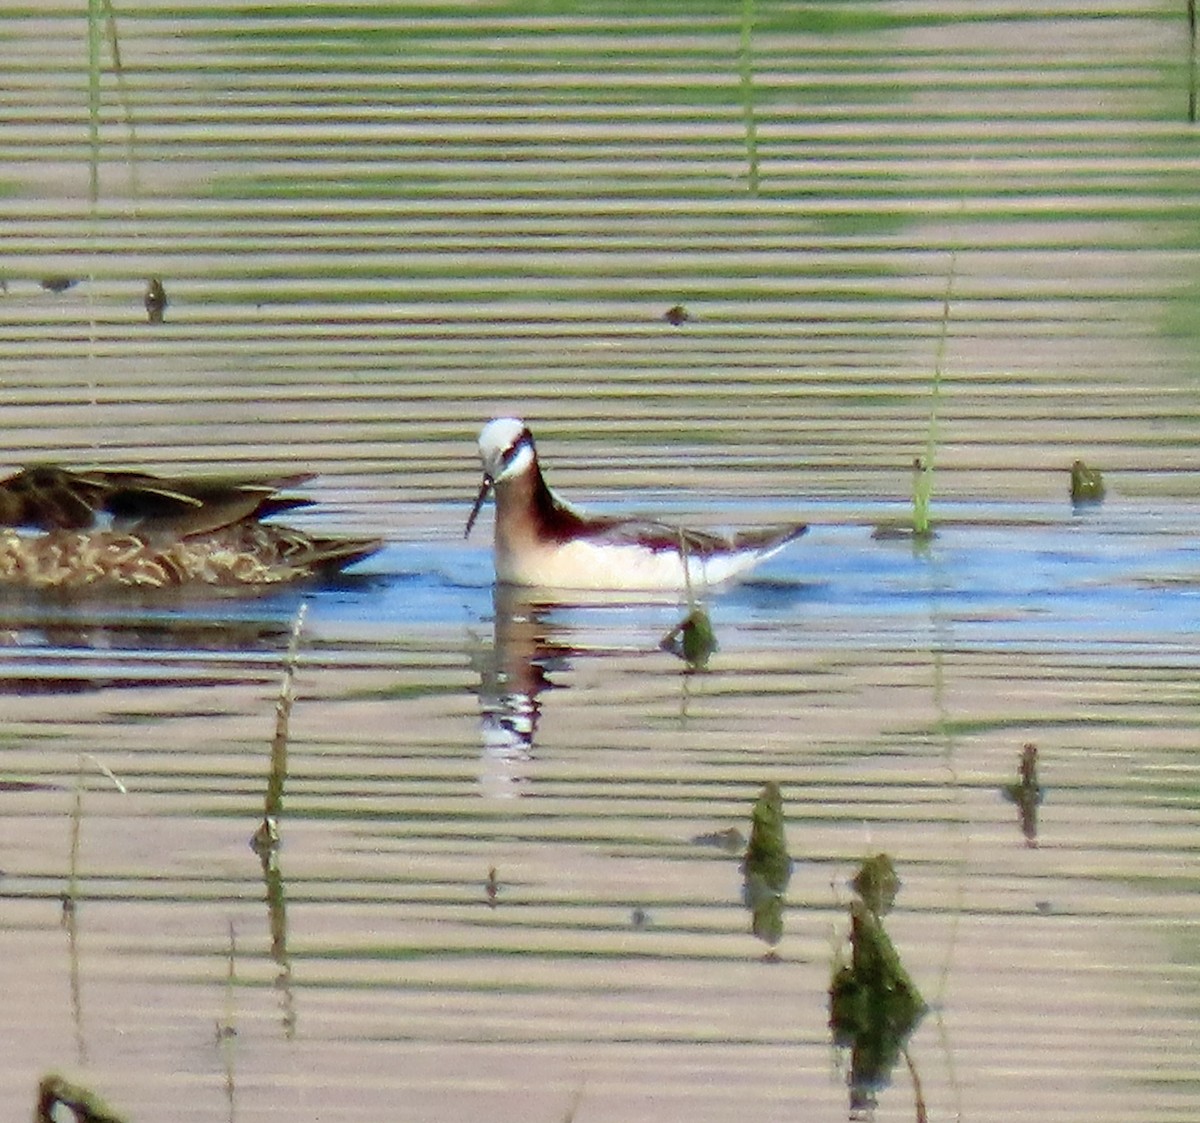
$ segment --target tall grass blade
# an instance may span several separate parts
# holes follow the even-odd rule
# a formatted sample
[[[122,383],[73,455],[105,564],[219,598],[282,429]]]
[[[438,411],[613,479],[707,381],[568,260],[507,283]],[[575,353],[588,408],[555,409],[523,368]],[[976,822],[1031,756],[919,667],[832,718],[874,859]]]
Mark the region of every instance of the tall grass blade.
[[[752,42],[756,11],[755,0],[743,0],[742,6],[739,53],[740,87],[743,111],[748,162],[748,184],[751,194],[757,194],[759,189],[759,163],[757,137],[756,112],[754,103]]]
[[[278,841],[278,819],[282,812],[284,787],[287,774],[289,728],[290,716],[294,700],[294,678],[302,632],[308,604],[302,602],[294,620],[284,665],[279,694],[276,704],[276,726],[271,751],[271,761],[264,803],[264,819],[253,839],[254,847],[261,853],[274,848]]]
[[[931,533],[930,507],[938,446],[942,383],[950,317],[950,310],[957,265],[957,251],[952,251],[943,302],[940,330],[931,381],[929,423],[924,455],[914,464],[913,531],[915,537],[929,537]]]
[[[1188,72],[1188,121],[1193,124],[1197,122],[1197,33],[1196,0],[1187,0],[1187,15],[1189,39]]]
[[[101,52],[104,0],[88,0],[87,21],[89,170],[89,205],[91,213],[95,214],[99,198],[100,139],[102,79],[102,69]]]

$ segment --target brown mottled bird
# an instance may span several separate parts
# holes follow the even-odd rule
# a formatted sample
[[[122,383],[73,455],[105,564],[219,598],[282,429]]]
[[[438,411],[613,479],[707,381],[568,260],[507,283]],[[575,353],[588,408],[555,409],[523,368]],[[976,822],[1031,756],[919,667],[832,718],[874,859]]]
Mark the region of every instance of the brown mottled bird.
[[[383,543],[375,539],[320,537],[262,520],[280,512],[311,505],[310,499],[278,494],[313,478],[307,474],[266,477],[202,476],[176,479],[123,470],[74,470],[52,465],[33,465],[0,481],[0,588],[8,586],[69,591],[97,587],[265,586],[335,573],[377,551]]]

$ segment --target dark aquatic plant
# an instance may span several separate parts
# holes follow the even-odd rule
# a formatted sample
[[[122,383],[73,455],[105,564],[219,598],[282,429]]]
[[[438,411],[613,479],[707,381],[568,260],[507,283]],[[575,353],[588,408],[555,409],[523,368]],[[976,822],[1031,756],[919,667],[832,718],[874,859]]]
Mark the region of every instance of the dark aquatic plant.
[[[719,649],[710,617],[705,609],[697,606],[691,608],[685,618],[668,632],[660,642],[660,647],[684,660],[690,670],[702,670],[706,668],[710,657]]]
[[[69,1082],[57,1074],[46,1074],[39,1083],[38,1099],[34,1115],[35,1123],[56,1123],[62,1116],[58,1109],[63,1106],[71,1112],[74,1123],[125,1123],[126,1117],[107,1106],[95,1093],[80,1085]]]
[[[144,303],[150,323],[162,323],[168,302],[165,288],[160,278],[152,276],[147,283],[147,287],[144,296]]]
[[[1038,778],[1038,750],[1036,744],[1031,742],[1024,745],[1018,768],[1017,780],[1004,786],[1000,792],[1017,807],[1021,829],[1028,846],[1037,847],[1038,809],[1045,795]]]
[[[910,1035],[928,1008],[884,929],[881,917],[890,907],[900,883],[889,855],[880,854],[865,861],[851,883],[862,898],[850,904],[850,961],[836,964],[829,990],[830,1024],[835,1044],[851,1049],[850,1091],[852,1110],[856,1112],[873,1106],[876,1092],[887,1085]]]
[[[851,1048],[851,1105],[855,1110],[872,1105],[876,1092],[890,1083],[892,1069],[901,1056],[909,1037],[928,1007],[905,969],[879,918],[860,900],[850,904],[851,932],[851,960],[836,969],[830,987],[830,1024],[835,1044]]]
[[[1088,467],[1083,461],[1076,459],[1070,468],[1070,496],[1073,504],[1098,503],[1104,499],[1106,490],[1101,470]]]
[[[687,534],[680,528],[679,533],[679,548],[683,563],[689,610],[684,619],[667,633],[660,642],[660,648],[676,655],[685,661],[689,670],[706,670],[708,661],[718,648],[718,644],[709,614],[698,602],[694,595],[690,577],[690,554]]]
[[[786,889],[791,877],[793,863],[787,849],[782,793],[778,784],[772,781],[764,785],[753,807],[750,839],[742,862],[744,903],[751,913],[751,929],[754,935],[773,947],[782,939],[784,924],[783,914]]]
[[[890,912],[901,883],[890,856],[885,853],[880,853],[864,861],[851,883],[852,887],[875,917],[881,917]]]

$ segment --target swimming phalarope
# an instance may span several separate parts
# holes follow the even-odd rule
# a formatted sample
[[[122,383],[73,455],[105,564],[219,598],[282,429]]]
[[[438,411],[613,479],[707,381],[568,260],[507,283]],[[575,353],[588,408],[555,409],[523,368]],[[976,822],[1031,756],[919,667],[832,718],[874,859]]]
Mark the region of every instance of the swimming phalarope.
[[[552,492],[542,476],[532,435],[523,420],[499,417],[484,426],[478,440],[484,475],[466,526],[468,536],[488,492],[495,493],[495,568],[498,581],[524,586],[581,590],[680,591],[718,586],[743,575],[807,530],[803,523],[744,531],[727,537],[646,520],[582,515]]]
[[[0,481],[0,588],[7,586],[71,592],[96,587],[260,586],[278,584],[336,572],[380,549],[379,540],[316,537],[290,527],[260,522],[264,517],[311,504],[311,500],[277,494],[311,479],[308,474],[255,478],[214,476],[174,479],[133,471],[76,471],[52,465],[35,465]]]

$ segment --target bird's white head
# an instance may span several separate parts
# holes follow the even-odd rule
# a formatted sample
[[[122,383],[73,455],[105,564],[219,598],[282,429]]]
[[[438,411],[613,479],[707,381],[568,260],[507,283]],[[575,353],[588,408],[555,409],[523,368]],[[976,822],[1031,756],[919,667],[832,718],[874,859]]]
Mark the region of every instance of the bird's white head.
[[[515,418],[497,418],[487,423],[481,431],[478,440],[479,452],[483,467],[483,480],[465,529],[468,536],[485,499],[494,486],[527,471],[536,464],[536,453],[532,435],[524,422]]]
[[[526,424],[521,419],[504,417],[492,420],[483,427],[478,438],[479,451],[485,474],[495,483],[519,474],[527,469],[535,458],[533,438]]]

